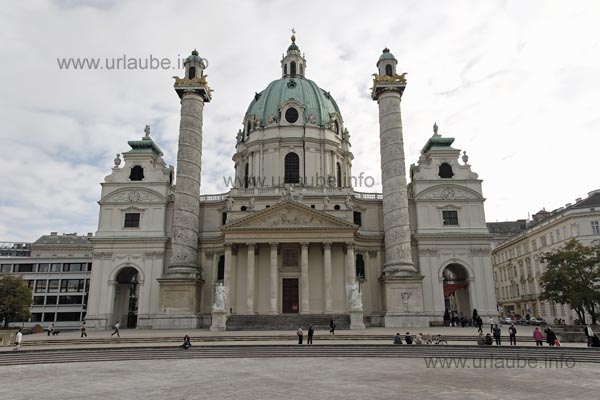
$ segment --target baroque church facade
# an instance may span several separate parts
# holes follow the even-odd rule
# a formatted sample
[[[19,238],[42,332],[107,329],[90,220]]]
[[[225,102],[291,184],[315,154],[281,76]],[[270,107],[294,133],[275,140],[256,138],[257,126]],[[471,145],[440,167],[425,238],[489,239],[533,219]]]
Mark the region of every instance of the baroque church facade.
[[[491,260],[491,238],[486,226],[481,181],[468,163],[468,157],[452,147],[453,139],[434,133],[423,148],[418,162],[410,166],[410,184],[406,180],[400,101],[407,82],[404,74],[396,73],[397,59],[385,48],[378,61],[371,95],[379,106],[382,193],[360,193],[353,188],[350,136],[334,97],[306,77],[306,61],[292,35],[292,42],[281,61],[281,76],[253,98],[244,117],[234,152],[235,180],[229,193],[201,196],[202,124],[204,105],[213,98],[204,74],[206,63],[195,50],[185,61],[185,77],[176,79],[174,87],[182,103],[176,172],[164,162],[159,146],[151,139],[148,127],[144,138],[128,142],[131,149],[115,159],[115,166],[102,184],[98,230],[93,239],[93,265],[86,321],[90,328],[106,329],[119,320],[122,326],[145,328],[184,328],[239,329],[266,321],[277,326],[278,319],[299,323],[333,318],[354,329],[369,326],[426,326],[442,322],[446,309],[469,317],[475,307],[482,316],[497,315]]]

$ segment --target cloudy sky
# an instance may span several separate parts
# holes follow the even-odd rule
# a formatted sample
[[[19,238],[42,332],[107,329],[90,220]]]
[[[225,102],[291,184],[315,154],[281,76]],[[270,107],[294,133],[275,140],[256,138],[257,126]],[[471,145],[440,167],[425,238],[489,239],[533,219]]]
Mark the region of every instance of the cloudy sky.
[[[222,176],[232,174],[235,137],[252,96],[280,76],[280,57],[290,43],[290,28],[297,30],[297,43],[308,59],[307,76],[334,95],[350,132],[354,153],[353,176],[361,172],[375,177],[378,184],[369,191],[380,191],[378,105],[369,98],[372,72],[383,47],[388,46],[399,61],[399,70],[408,72],[408,85],[402,101],[407,163],[414,163],[436,120],[443,135],[455,137],[454,147],[468,151],[473,168],[483,180],[488,222],[526,218],[529,212],[557,208],[600,187],[599,169],[600,83],[600,2],[596,1],[295,1],[35,1],[8,3],[0,14],[0,137],[2,141],[2,178],[0,182],[0,241],[31,241],[51,231],[87,233],[96,231],[101,180],[110,172],[115,154],[129,150],[126,141],[142,137],[144,125],[149,124],[168,164],[175,164],[180,102],[172,87],[174,75],[182,75],[181,70],[60,70],[56,58],[80,57],[99,58],[168,58],[174,63],[195,48],[209,61],[208,80],[214,90],[213,101],[205,106],[202,193],[226,192]]]

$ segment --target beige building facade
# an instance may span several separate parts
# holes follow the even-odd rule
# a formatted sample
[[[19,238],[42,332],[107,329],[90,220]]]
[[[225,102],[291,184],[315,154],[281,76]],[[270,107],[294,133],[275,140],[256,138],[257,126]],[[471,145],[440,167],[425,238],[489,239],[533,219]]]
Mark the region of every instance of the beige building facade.
[[[379,106],[383,194],[358,192],[354,188],[360,176],[353,176],[350,136],[341,113],[331,94],[306,77],[306,61],[294,38],[281,62],[281,76],[253,97],[244,117],[233,154],[234,169],[230,192],[201,196],[202,113],[213,97],[204,75],[206,63],[195,50],[185,63],[185,78],[176,78],[175,89],[182,102],[177,171],[165,164],[160,149],[148,133],[140,140],[128,142],[132,149],[115,159],[115,166],[102,184],[98,233],[94,236],[94,264],[87,320],[91,327],[106,328],[121,320],[131,327],[240,329],[259,320],[277,326],[334,318],[344,327],[385,326],[424,326],[441,323],[446,309],[469,317],[475,307],[482,316],[497,314],[491,269],[491,237],[486,226],[481,181],[468,163],[468,157],[450,146],[454,139],[439,136],[436,126],[417,163],[410,167],[410,180],[407,184],[399,103],[406,84],[405,74],[396,74],[397,59],[386,48],[379,58],[371,95]]]
[[[554,303],[541,298],[542,289],[540,285],[542,275],[546,270],[545,265],[538,260],[541,255],[563,247],[567,241],[573,238],[587,246],[600,243],[600,189],[589,193],[586,198],[579,198],[574,202],[551,212],[543,210],[534,215],[533,219],[523,231],[511,237],[496,247],[493,251],[494,277],[496,294],[503,316],[520,316],[541,317],[550,322],[562,318],[568,324],[574,323],[577,315],[567,304],[563,305]]]

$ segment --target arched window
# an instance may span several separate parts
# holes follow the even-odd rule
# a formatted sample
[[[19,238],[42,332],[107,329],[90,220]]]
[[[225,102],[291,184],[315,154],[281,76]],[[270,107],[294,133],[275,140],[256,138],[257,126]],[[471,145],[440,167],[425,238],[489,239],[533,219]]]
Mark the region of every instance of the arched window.
[[[290,64],[290,73],[291,77],[295,77],[296,75],[296,62],[294,61],[293,60]]]
[[[132,181],[141,181],[144,179],[144,175],[143,168],[140,166],[134,166],[131,170],[130,177],[128,178]]]
[[[386,74],[388,76],[392,76],[393,74],[393,68],[391,64],[387,64],[385,68]]]
[[[224,280],[224,268],[225,258],[224,256],[220,256],[219,259],[217,273],[217,280],[221,281]]]
[[[196,68],[192,66],[193,67],[189,67],[188,76],[189,79],[191,79],[195,78],[196,74]]]
[[[249,120],[247,123],[246,136],[249,137],[251,129],[251,123]]]
[[[335,120],[334,123],[334,128],[336,135],[339,135],[339,124],[337,120]]]
[[[337,187],[342,187],[342,180],[341,167],[340,163],[336,163],[336,173]]]
[[[299,68],[300,75],[303,75],[303,64],[301,64],[300,63]]]
[[[287,76],[287,64],[284,64],[284,76]]]
[[[452,167],[447,163],[442,163],[439,168],[439,173],[438,175],[442,178],[452,178],[454,174],[453,175]]]
[[[249,184],[249,164],[247,163],[245,164],[244,181],[244,188],[248,188]]]
[[[285,156],[284,163],[285,170],[284,173],[284,183],[300,183],[299,166],[299,156],[295,153],[289,153]]]
[[[356,277],[360,280],[364,280],[365,278],[365,266],[364,259],[362,254],[357,254],[356,257],[356,261],[355,265],[356,271]]]

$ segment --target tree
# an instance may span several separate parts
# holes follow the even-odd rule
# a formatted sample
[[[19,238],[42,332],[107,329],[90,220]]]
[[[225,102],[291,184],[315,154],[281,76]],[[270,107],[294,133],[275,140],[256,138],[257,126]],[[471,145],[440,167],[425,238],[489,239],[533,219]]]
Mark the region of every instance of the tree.
[[[0,321],[4,320],[4,328],[7,328],[10,322],[27,320],[29,318],[32,293],[25,282],[20,276],[4,275],[0,275]]]
[[[596,311],[600,303],[600,245],[592,246],[584,246],[575,239],[571,239],[561,248],[551,252],[545,253],[540,257],[540,261],[546,264],[548,270],[541,276],[542,298],[562,304],[569,304],[577,313],[581,322],[586,324],[585,312],[590,313],[592,320],[592,324],[596,324]]]

